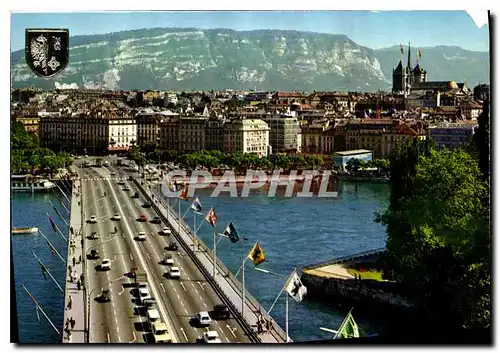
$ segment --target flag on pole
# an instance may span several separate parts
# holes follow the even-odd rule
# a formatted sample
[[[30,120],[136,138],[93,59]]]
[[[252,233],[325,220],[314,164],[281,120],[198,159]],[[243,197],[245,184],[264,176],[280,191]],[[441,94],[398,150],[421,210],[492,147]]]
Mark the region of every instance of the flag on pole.
[[[200,201],[199,201],[198,197],[196,197],[191,206],[191,209],[196,212],[200,212],[202,210],[202,206]]]
[[[298,275],[295,270],[287,281],[285,288],[286,292],[296,301],[300,303],[306,295],[307,293],[307,289],[302,283]]]
[[[51,244],[47,241],[47,243],[50,249],[53,256],[55,255],[55,250]]]
[[[261,249],[260,245],[257,241],[250,251],[248,255],[248,259],[252,260],[252,261],[256,267],[257,266],[262,263],[266,261],[265,255],[262,248]]]
[[[208,212],[205,218],[205,222],[206,220],[212,227],[216,227],[217,217],[213,208],[211,208]]]
[[[52,227],[55,233],[57,231],[57,227],[54,221],[51,216],[49,216],[49,220]]]
[[[421,51],[418,47],[417,52],[417,56],[419,60],[421,60],[422,54],[421,55]]]
[[[400,45],[400,50],[401,54],[405,55],[404,54],[404,49],[401,43]]]
[[[236,230],[232,222],[230,222],[226,228],[224,232],[224,236],[225,235],[230,239],[232,243],[235,243],[239,241],[239,238]]]
[[[46,269],[45,265],[41,264],[41,268],[43,276],[44,276],[45,280],[47,280],[46,273],[47,273],[47,269]]]
[[[187,201],[188,199],[188,189],[186,186],[181,192],[179,196],[180,199],[183,200]]]
[[[339,338],[359,338],[359,330],[357,325],[351,313],[352,309],[351,309],[344,320],[339,328],[337,335],[334,337]]]

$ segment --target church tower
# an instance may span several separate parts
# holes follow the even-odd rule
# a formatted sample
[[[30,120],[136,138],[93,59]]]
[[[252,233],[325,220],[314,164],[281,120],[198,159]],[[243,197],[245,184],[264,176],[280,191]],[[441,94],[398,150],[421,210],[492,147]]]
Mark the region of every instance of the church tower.
[[[398,66],[394,69],[393,70],[393,87],[392,92],[395,93],[401,92],[405,90],[405,88],[407,80],[407,72],[405,66],[404,68],[402,62],[400,59]]]
[[[427,74],[426,70],[422,69],[419,64],[419,59],[421,59],[421,54],[420,49],[417,49],[417,64],[415,68],[413,70],[413,74],[415,82],[418,83],[427,82]]]

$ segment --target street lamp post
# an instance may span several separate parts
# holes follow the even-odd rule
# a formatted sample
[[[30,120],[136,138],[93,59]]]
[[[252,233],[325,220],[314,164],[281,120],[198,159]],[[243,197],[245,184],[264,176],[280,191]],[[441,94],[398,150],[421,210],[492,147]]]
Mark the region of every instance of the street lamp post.
[[[287,277],[281,274],[267,270],[259,268],[256,267],[255,269],[260,272],[280,277],[284,279],[285,280],[285,284],[282,288],[275,301],[276,302],[279,297],[284,290],[288,279]],[[285,343],[289,343],[288,326],[288,293],[286,293],[286,298],[285,319],[285,335],[286,335],[285,339]],[[272,309],[274,305],[274,302],[273,304],[269,310],[268,315]]]

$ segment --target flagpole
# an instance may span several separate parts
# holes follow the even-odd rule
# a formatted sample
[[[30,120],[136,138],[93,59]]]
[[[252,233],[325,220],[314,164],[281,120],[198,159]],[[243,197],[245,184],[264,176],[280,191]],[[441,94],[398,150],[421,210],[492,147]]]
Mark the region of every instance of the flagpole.
[[[180,203],[181,199],[179,197],[178,200],[178,233],[180,237],[181,227],[181,201]]]
[[[36,255],[32,250],[32,253],[34,256],[49,275],[53,281],[58,287],[63,294],[64,292],[64,291],[61,287],[57,282],[48,269]]]
[[[241,313],[242,311],[242,317],[244,318],[245,299],[245,274],[244,269],[246,261],[248,257],[249,256],[246,256],[243,261],[242,264],[242,308]]]
[[[31,298],[35,304],[38,309],[40,310],[47,320],[51,325],[55,331],[59,334],[60,334],[59,330],[56,327],[44,311],[38,303],[34,297],[27,289],[22,283],[21,285],[22,287]]]
[[[289,343],[288,324],[288,320],[289,304],[288,306],[289,298],[289,294],[290,293],[286,292],[286,305],[285,322],[285,326],[286,338],[285,343]]]
[[[213,275],[214,281],[216,278],[216,243],[216,233],[214,229],[213,238],[213,242],[214,246],[213,247]]]
[[[41,231],[40,229],[39,232],[42,236],[48,243],[54,251],[59,257],[63,262],[64,264],[66,261],[64,259],[55,248],[50,242],[47,238]]]
[[[194,228],[193,239],[193,252],[197,251],[196,250],[196,212],[193,212],[194,216],[194,225],[193,230]]]
[[[60,213],[55,207],[54,205],[53,208],[56,213],[60,218],[66,225],[67,226],[69,227],[69,224],[68,223]]]

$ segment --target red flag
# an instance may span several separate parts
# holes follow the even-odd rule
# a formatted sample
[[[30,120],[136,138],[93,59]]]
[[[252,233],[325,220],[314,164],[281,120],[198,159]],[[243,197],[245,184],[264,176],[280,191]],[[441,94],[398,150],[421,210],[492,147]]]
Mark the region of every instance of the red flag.
[[[205,218],[205,222],[206,220],[212,227],[216,227],[217,217],[213,208],[211,208],[208,212]]]
[[[181,192],[179,196],[179,198],[182,200],[186,200],[187,202],[188,198],[188,189],[186,186]]]
[[[55,233],[57,230],[57,228],[55,223],[51,216],[49,216],[49,220],[54,231]]]

